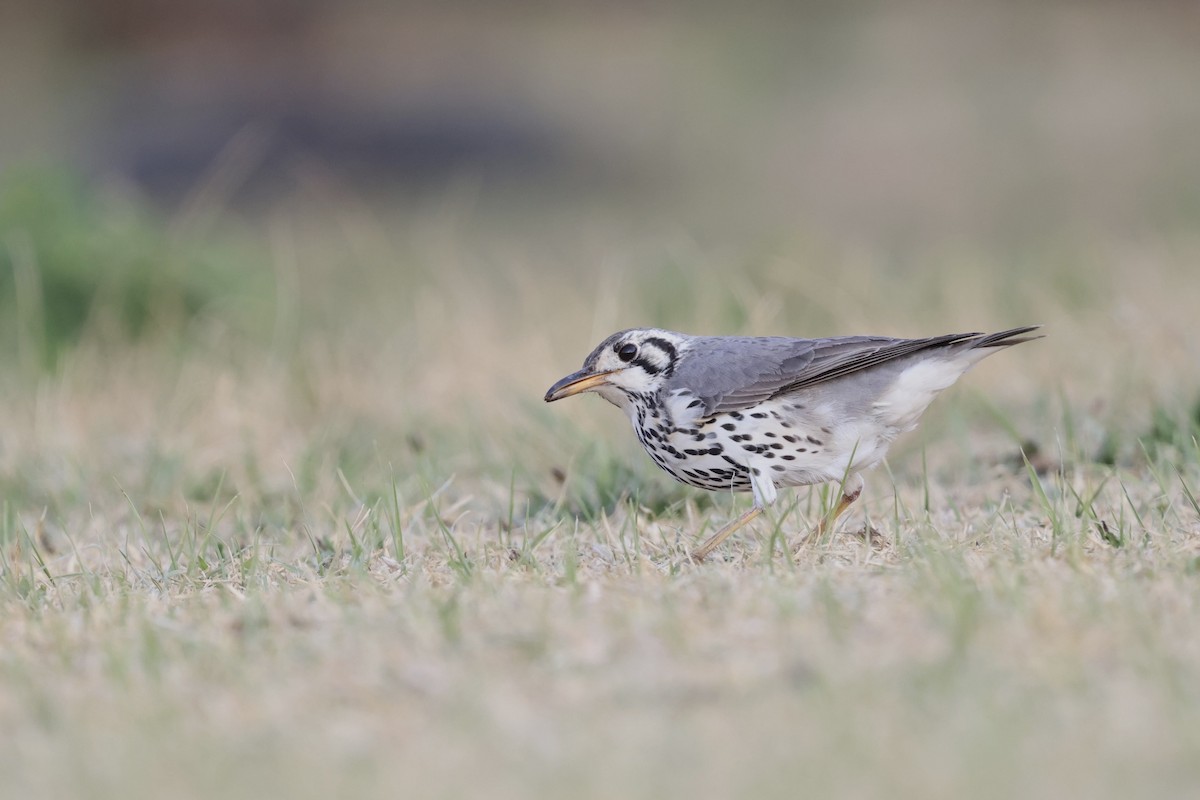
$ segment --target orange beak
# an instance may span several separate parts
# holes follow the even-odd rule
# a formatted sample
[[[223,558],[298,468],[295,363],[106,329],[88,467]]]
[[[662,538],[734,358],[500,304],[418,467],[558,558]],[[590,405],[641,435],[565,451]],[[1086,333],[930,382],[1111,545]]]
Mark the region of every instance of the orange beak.
[[[565,377],[555,383],[547,392],[544,398],[545,402],[551,402],[583,392],[587,391],[607,382],[606,377],[617,370],[613,370],[602,372],[593,372],[586,370],[581,370]]]

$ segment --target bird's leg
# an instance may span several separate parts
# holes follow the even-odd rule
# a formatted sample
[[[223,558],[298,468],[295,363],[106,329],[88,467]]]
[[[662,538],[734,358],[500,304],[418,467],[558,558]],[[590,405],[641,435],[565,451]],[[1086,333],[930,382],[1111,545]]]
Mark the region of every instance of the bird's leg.
[[[703,562],[712,550],[721,544],[729,536],[760,515],[764,509],[760,506],[756,505],[737,518],[725,525],[708,539],[690,555],[692,560],[697,563]]]
[[[860,496],[864,486],[864,481],[860,475],[855,474],[848,477],[841,486],[841,496],[835,509],[821,519],[817,529],[817,536],[821,537],[834,526],[838,518]]]
[[[714,549],[733,533],[763,513],[765,507],[773,503],[778,495],[775,485],[765,474],[764,470],[749,464],[751,486],[755,500],[754,506],[746,512],[720,529],[691,554],[692,560],[697,563],[702,562]]]
[[[842,494],[837,506],[833,511],[822,518],[818,525],[817,532],[818,536],[823,536],[828,530],[832,529],[838,518],[858,497],[861,490],[849,494]]]

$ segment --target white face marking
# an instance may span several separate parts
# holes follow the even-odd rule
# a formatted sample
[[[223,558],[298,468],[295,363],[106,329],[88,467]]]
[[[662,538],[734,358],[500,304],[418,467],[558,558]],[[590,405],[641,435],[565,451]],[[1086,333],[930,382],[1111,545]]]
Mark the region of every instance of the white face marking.
[[[637,411],[625,393],[654,394],[661,388],[672,365],[672,355],[665,347],[674,349],[676,359],[686,348],[686,342],[675,333],[658,329],[635,329],[623,333],[612,341],[607,343],[595,353],[595,361],[587,366],[598,372],[610,372],[605,383],[591,390],[623,409],[632,419]]]
[[[614,385],[608,384],[603,384],[595,388],[588,390],[598,394],[606,400],[624,411],[629,416],[631,420],[635,420],[635,416],[636,408],[628,395],[618,389]]]
[[[639,366],[628,366],[622,365],[622,369],[609,376],[608,382],[611,386],[622,388],[630,392],[644,394],[653,393],[658,387],[662,379],[649,373]]]

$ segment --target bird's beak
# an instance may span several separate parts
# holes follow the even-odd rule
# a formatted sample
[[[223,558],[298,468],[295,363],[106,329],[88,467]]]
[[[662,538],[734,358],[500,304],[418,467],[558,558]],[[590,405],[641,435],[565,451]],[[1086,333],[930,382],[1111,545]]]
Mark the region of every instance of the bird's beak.
[[[617,370],[612,370],[601,372],[594,372],[584,369],[566,376],[550,387],[544,398],[546,402],[551,402],[592,389],[607,382],[607,377]]]

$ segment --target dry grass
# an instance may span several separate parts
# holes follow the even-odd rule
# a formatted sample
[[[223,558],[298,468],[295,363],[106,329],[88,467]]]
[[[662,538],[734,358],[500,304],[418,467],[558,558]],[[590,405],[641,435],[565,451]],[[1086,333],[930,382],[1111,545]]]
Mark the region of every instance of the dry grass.
[[[800,492],[701,568],[686,563],[687,548],[735,511],[728,498],[705,500],[653,473],[615,413],[598,401],[542,408],[539,390],[581,358],[597,332],[628,323],[670,295],[666,273],[625,273],[619,302],[590,303],[617,279],[610,273],[572,290],[511,267],[514,289],[492,291],[466,268],[414,283],[394,326],[364,323],[269,350],[234,353],[218,334],[182,360],[156,346],[118,350],[85,344],[55,375],[8,382],[1,439],[5,497],[0,533],[0,718],[16,735],[0,757],[4,793],[19,796],[393,795],[792,796],[797,789],[841,796],[1040,796],[1186,793],[1200,778],[1197,573],[1200,562],[1200,452],[1188,432],[1143,452],[1131,437],[1146,432],[1156,391],[1167,409],[1195,388],[1169,366],[1188,301],[1163,290],[1187,268],[1156,254],[1134,282],[1115,248],[1088,278],[1092,299],[1068,310],[1068,273],[1046,272],[997,309],[985,301],[1002,281],[985,270],[944,275],[954,304],[925,303],[940,319],[930,327],[917,296],[935,276],[900,276],[845,258],[831,292],[857,292],[844,330],[934,331],[1046,320],[1051,338],[993,358],[933,408],[923,434],[901,445],[841,534],[783,555],[820,511],[820,492]],[[794,254],[734,296],[741,330],[787,331],[787,309],[808,303]],[[728,301],[720,271],[699,266],[695,309],[666,307],[667,323],[698,329]],[[1016,436],[1042,444],[1037,479],[1019,460]],[[1104,434],[1125,436],[1114,467],[1093,462]],[[1154,359],[1081,361],[1079,353],[1155,352]],[[865,514],[885,539],[873,544],[856,535]],[[637,491],[644,503],[609,499]]]

